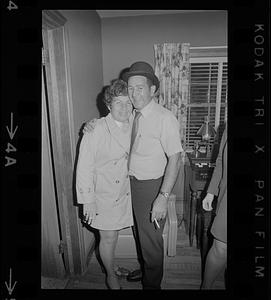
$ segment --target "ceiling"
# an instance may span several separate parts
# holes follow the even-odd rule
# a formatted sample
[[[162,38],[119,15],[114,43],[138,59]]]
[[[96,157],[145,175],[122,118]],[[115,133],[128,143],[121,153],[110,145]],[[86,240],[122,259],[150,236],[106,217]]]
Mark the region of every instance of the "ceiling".
[[[130,16],[149,15],[154,15],[183,13],[200,12],[209,12],[206,10],[96,10],[100,17],[103,18],[121,17]],[[210,10],[210,12],[214,12],[214,10]]]

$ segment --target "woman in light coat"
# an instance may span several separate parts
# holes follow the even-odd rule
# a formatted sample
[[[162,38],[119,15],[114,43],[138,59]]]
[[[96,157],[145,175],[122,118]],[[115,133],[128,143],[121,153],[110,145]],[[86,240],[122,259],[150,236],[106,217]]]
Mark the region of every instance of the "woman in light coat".
[[[127,166],[130,144],[132,103],[129,99],[127,91],[127,84],[121,80],[116,80],[106,89],[104,100],[110,112],[107,116],[98,120],[94,129],[90,132],[85,133],[81,141],[77,170],[76,184],[78,203],[83,204],[83,212],[86,223],[99,230],[100,238],[99,251],[107,274],[106,283],[110,289],[119,289],[120,287],[118,280],[114,271],[114,254],[119,230],[133,225],[130,185]]]

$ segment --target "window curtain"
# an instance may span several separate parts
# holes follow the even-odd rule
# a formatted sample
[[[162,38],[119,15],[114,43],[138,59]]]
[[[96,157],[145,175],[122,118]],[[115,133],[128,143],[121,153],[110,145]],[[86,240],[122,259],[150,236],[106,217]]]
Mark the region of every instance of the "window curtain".
[[[160,86],[157,96],[157,102],[174,113],[180,124],[180,137],[182,145],[185,151],[186,139],[187,109],[187,106],[189,94],[189,74],[190,62],[189,51],[190,43],[163,43],[163,44],[154,44],[155,60],[155,75],[159,78]],[[186,209],[187,204],[185,200],[186,198],[184,194],[184,164],[186,155],[184,150],[182,153],[182,162],[177,179],[172,191],[177,197],[178,202],[180,206],[180,214],[178,214],[178,222],[179,226],[185,218],[187,207]]]
[[[160,84],[159,95],[157,95],[157,99],[158,103],[173,112],[180,124],[180,136],[183,147],[185,148],[185,135],[187,119],[187,107],[189,92],[189,51],[190,43],[163,43],[163,44],[154,44],[155,60],[155,75],[159,78]]]

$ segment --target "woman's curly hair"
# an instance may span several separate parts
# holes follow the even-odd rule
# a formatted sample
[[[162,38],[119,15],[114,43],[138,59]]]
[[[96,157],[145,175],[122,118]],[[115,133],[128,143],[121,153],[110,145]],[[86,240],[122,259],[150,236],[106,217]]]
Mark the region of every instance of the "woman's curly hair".
[[[103,99],[106,105],[110,107],[113,100],[113,98],[120,96],[127,96],[128,94],[127,83],[120,79],[119,79],[112,81],[111,85],[106,88],[104,94],[104,99]]]

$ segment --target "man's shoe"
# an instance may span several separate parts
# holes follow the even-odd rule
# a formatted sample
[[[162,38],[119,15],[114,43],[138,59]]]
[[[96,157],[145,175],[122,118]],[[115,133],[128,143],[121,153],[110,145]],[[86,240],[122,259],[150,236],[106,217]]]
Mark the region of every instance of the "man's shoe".
[[[137,270],[132,271],[128,274],[126,279],[128,280],[126,281],[133,282],[140,281],[142,278],[142,274],[141,269],[137,269]]]

